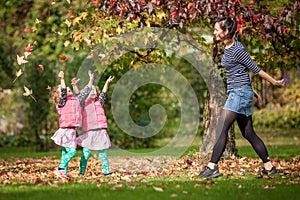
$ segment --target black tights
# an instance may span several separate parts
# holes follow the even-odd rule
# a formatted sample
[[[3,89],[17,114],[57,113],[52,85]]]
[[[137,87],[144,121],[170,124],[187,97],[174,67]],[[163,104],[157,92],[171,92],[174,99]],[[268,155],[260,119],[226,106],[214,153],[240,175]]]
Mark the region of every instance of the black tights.
[[[227,110],[223,110],[219,122],[217,129],[217,141],[213,149],[213,152],[212,157],[210,162],[217,164],[221,157],[225,149],[229,129],[234,122],[236,120],[243,136],[245,138],[249,141],[255,151],[262,160],[264,164],[265,163],[269,161],[268,153],[265,145],[261,139],[257,136],[253,129],[252,122],[252,115],[248,117],[242,114],[240,114]]]

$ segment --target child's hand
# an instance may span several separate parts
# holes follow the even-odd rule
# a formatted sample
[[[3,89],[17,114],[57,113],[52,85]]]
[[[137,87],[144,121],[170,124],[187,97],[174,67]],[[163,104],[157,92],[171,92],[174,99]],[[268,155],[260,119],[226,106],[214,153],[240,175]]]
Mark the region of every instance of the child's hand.
[[[111,83],[113,81],[114,77],[115,76],[109,76],[109,77],[106,82],[109,83]]]
[[[58,76],[61,80],[64,79],[64,72],[62,71],[60,71],[58,75]]]
[[[90,78],[90,80],[93,80],[94,78],[94,73],[92,73],[91,69],[90,71],[89,69],[88,74]]]
[[[71,81],[71,83],[73,86],[77,84],[78,83],[80,79],[77,79],[75,76]]]

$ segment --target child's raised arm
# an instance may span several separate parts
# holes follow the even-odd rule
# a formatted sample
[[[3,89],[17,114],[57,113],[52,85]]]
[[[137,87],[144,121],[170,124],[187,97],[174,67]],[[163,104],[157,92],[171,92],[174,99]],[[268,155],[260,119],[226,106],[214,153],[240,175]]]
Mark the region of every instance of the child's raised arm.
[[[111,82],[113,81],[114,77],[113,76],[109,76],[109,77],[106,81],[105,85],[103,87],[102,92],[106,93],[108,91],[108,87]]]
[[[90,79],[88,85],[84,88],[82,93],[80,93],[77,97],[80,102],[83,102],[88,96],[92,88],[93,83],[94,79],[94,75],[89,69],[88,74]]]
[[[112,82],[114,78],[113,76],[109,76],[109,77],[106,81],[105,85],[103,87],[102,91],[99,96],[99,101],[102,106],[103,106],[106,100],[106,92],[108,91],[108,87],[111,82]]]
[[[60,79],[61,85],[60,83],[61,87],[62,88],[66,88],[66,86],[64,78],[64,72],[62,71],[60,71],[58,75],[58,76]]]
[[[64,78],[64,72],[62,71],[60,71],[58,75],[58,76],[60,79],[61,85],[60,83],[61,89],[61,93],[60,98],[58,103],[58,107],[64,107],[65,103],[66,105],[67,97],[67,90]]]
[[[81,79],[77,79],[75,76],[71,81],[71,86],[72,84],[74,94],[77,95],[80,93],[80,92],[77,86],[77,82]]]
[[[90,69],[88,72],[88,74],[90,79],[88,85],[87,86],[91,88],[93,84],[94,79],[94,75]]]

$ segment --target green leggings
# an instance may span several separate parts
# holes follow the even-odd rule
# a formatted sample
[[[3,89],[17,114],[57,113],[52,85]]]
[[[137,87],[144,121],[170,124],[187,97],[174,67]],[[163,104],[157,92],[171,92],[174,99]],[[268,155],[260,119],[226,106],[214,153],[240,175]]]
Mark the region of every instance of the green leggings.
[[[76,150],[75,148],[67,147],[62,147],[62,154],[61,161],[59,167],[59,169],[64,169],[66,173],[67,176],[68,174],[68,164],[72,158],[76,155]]]
[[[107,150],[105,149],[103,150],[99,150],[98,154],[102,164],[102,171],[104,175],[106,175],[110,174],[109,161],[108,162]],[[80,162],[80,168],[79,172],[80,174],[84,174],[86,170],[88,160],[90,156],[91,152],[91,150],[84,148],[82,150],[82,154]]]

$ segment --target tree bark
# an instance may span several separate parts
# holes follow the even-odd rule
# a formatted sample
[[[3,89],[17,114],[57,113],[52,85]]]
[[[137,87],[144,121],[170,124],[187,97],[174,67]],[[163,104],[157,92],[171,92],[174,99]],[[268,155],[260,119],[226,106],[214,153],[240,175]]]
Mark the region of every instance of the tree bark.
[[[202,145],[200,149],[200,156],[203,158],[208,157],[212,152],[218,135],[217,130],[218,122],[227,96],[226,91],[224,84],[220,82],[220,78],[217,78],[219,73],[217,69],[212,69],[210,73],[208,84],[208,95],[205,104],[204,112],[203,117],[203,140]],[[227,141],[227,145],[222,157],[225,158],[229,158],[237,155],[236,144],[235,146],[235,141],[234,124],[230,129]]]

